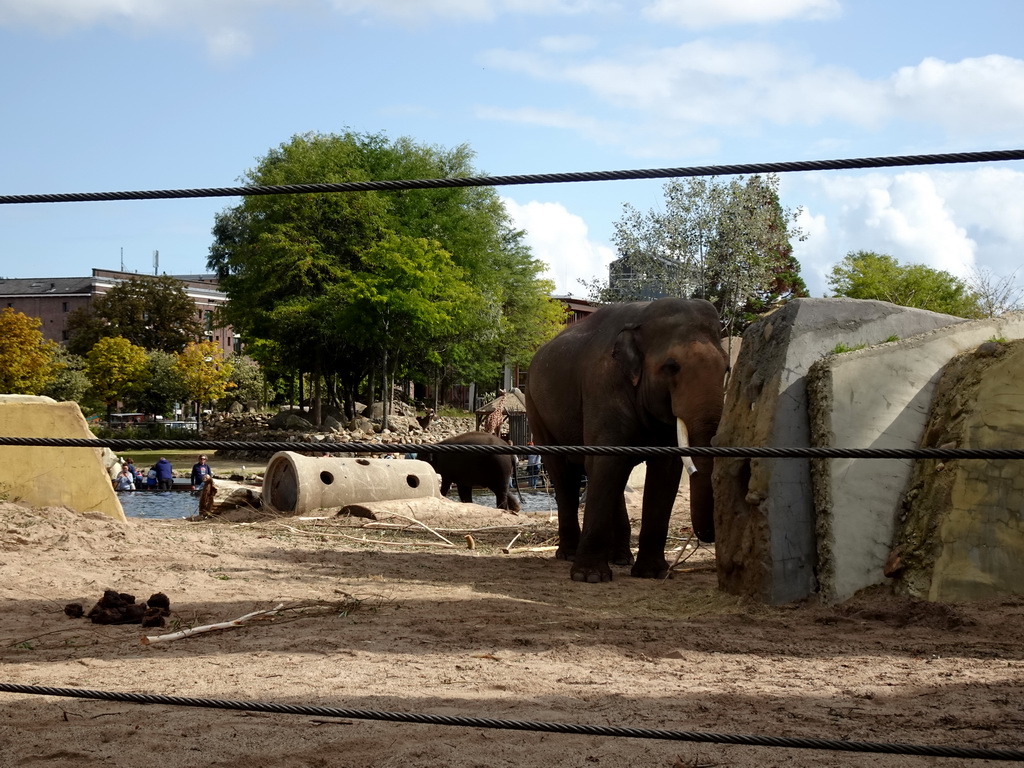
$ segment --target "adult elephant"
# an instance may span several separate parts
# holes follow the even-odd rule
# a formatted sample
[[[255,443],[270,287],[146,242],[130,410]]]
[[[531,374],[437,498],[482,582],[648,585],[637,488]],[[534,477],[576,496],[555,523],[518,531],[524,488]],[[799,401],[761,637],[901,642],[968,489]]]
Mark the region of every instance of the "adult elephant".
[[[509,494],[510,481],[515,465],[514,456],[506,454],[484,454],[465,452],[445,452],[443,453],[423,454],[419,458],[430,463],[441,477],[441,494],[446,497],[453,483],[457,488],[460,500],[465,503],[472,503],[472,488],[485,487],[496,495],[496,507],[517,513],[521,508],[516,499]],[[439,444],[474,445],[509,445],[504,441],[489,432],[472,431],[442,440]]]
[[[539,348],[529,368],[526,407],[535,442],[540,445],[633,446],[708,446],[717,429],[722,412],[727,356],[720,343],[721,323],[715,307],[707,301],[668,298],[655,301],[606,305]],[[669,520],[684,464],[690,472],[691,519],[696,535],[704,542],[714,541],[712,457],[648,457],[638,555],[634,564],[630,546],[630,527],[623,494],[631,469],[645,457],[545,455],[544,462],[555,488],[559,522],[559,546],[555,557],[574,561],[569,574],[576,581],[598,582],[612,579],[609,561],[621,566],[633,563],[631,574],[643,578],[665,577],[669,568],[664,553]],[[588,481],[582,533],[577,512],[583,471]]]

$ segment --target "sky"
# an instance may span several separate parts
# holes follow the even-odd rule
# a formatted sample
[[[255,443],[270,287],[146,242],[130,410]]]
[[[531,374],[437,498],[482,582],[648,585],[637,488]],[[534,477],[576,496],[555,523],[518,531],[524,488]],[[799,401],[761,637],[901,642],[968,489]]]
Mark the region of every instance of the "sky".
[[[1014,0],[383,0],[0,0],[0,147],[0,195],[233,187],[268,151],[303,133],[383,133],[441,147],[471,146],[481,175],[532,174],[834,159],[1024,148],[1024,3]],[[1003,278],[1019,268],[1024,240],[1024,161],[997,163],[781,174],[781,203],[795,211],[806,238],[793,244],[811,295],[828,296],[827,274],[850,251],[871,250],[968,278],[975,269]],[[183,274],[205,273],[214,215],[239,198],[0,205],[0,278],[87,276],[92,268]],[[642,212],[662,209],[664,179],[498,187],[498,192],[560,295],[588,296],[583,281],[606,278],[615,224],[627,203]]]

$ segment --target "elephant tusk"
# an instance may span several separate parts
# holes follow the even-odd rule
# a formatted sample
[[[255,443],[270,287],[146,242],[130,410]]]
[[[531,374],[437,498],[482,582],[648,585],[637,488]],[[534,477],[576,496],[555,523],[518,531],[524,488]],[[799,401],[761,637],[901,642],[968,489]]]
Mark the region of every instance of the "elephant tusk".
[[[689,447],[688,433],[687,428],[683,419],[677,416],[676,426],[677,430],[677,437],[678,447],[685,448]],[[683,465],[689,475],[693,475],[698,471],[690,456],[682,456]]]

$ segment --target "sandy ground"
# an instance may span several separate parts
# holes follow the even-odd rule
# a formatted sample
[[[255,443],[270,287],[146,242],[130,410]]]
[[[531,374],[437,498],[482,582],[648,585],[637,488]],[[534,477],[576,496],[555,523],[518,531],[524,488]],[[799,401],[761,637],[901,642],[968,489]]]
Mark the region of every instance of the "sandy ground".
[[[527,519],[472,505],[422,521],[457,546],[445,547],[437,534],[396,517],[391,528],[366,529],[366,520],[272,521],[250,524],[131,519],[126,525],[54,508],[35,510],[0,503],[0,682],[383,711],[737,734],[1024,749],[1024,599],[960,607],[915,603],[875,593],[833,608],[810,603],[781,607],[757,606],[717,592],[712,548],[693,551],[673,579],[661,582],[634,579],[618,568],[614,582],[590,586],[569,581],[567,565],[539,547],[554,545],[554,524],[545,516]],[[571,735],[177,707],[0,693],[0,766],[323,766],[666,766],[977,766],[980,761]],[[163,591],[172,606],[168,629],[144,630],[138,625],[98,625],[64,615],[65,604],[78,601],[88,610],[108,588],[143,599]],[[220,622],[282,604],[283,612],[231,629],[145,645],[142,636]],[[673,517],[672,536],[686,536],[685,514]]]

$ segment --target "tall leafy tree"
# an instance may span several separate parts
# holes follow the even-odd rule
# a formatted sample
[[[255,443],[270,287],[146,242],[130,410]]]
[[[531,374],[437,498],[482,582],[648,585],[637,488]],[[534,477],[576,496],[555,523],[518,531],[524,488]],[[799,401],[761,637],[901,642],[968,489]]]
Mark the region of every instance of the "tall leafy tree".
[[[395,375],[427,362],[438,363],[437,339],[465,327],[485,308],[480,297],[465,280],[465,271],[454,264],[449,253],[435,241],[391,234],[364,251],[355,270],[329,292],[328,298],[338,311],[335,315],[335,328],[339,335],[355,327],[362,327],[361,341],[365,355],[379,355],[385,390],[389,391]]]
[[[7,394],[38,395],[55,377],[54,357],[58,348],[54,342],[45,340],[41,331],[42,321],[7,307],[0,311],[0,392]]]
[[[517,343],[512,330],[546,322],[546,306],[531,297],[548,286],[538,277],[544,269],[513,236],[508,216],[493,188],[469,188],[249,197],[216,217],[209,260],[230,298],[224,316],[250,341],[268,342],[263,350],[274,350],[282,363],[312,374],[315,386],[328,375],[339,379],[349,394],[367,377],[380,383],[395,372],[396,356],[385,367],[380,348],[369,349],[370,335],[380,344],[379,336],[357,312],[345,311],[345,303],[360,295],[352,286],[372,284],[375,293],[395,297],[396,289],[416,268],[400,260],[444,251],[460,276],[435,284],[442,294],[481,309],[471,321],[451,328],[445,338],[419,338],[422,354],[401,363],[411,375],[435,368],[440,354],[468,369],[496,371]],[[407,137],[392,141],[382,134],[345,133],[340,135],[306,134],[270,151],[244,179],[253,185],[469,176],[478,175],[472,165],[473,153],[466,145],[451,149],[419,145]],[[512,273],[530,299],[509,298],[507,279]],[[408,342],[399,335],[404,328],[391,326],[397,351]],[[496,324],[481,321],[489,313],[495,313]],[[423,331],[430,325],[413,323],[410,327]],[[382,286],[381,280],[396,280],[393,287]],[[469,285],[474,296],[467,299],[464,286]],[[437,303],[444,301],[432,286]]]
[[[94,396],[105,404],[108,418],[119,401],[127,401],[141,394],[148,384],[149,374],[148,361],[145,349],[132,343],[123,337],[103,337],[96,343],[86,356],[86,372],[92,384],[91,391]]]
[[[947,272],[918,264],[901,264],[894,256],[865,251],[849,252],[841,262],[833,267],[827,279],[830,286],[836,295],[860,299],[872,299],[967,318],[983,317],[985,313],[978,295],[971,290],[965,282]]]
[[[190,343],[177,357],[175,365],[181,378],[185,395],[196,404],[197,428],[202,428],[201,416],[203,405],[222,399],[226,395],[232,371],[232,364],[226,360],[222,349],[215,342],[206,341],[198,343]]]
[[[671,296],[704,298],[716,304],[727,328],[738,333],[760,313],[788,299],[808,294],[799,269],[790,240],[804,236],[795,223],[799,211],[783,208],[778,200],[778,177],[753,175],[726,181],[711,177],[669,180],[664,187],[664,208],[643,213],[627,204],[616,226],[613,239],[620,257],[613,265],[608,281],[598,280],[589,285],[592,298],[603,301],[629,301]]]
[[[118,336],[146,349],[175,353],[180,352],[186,344],[199,338],[203,330],[193,301],[180,281],[167,275],[156,277],[134,276],[116,285],[105,294],[98,297],[88,306],[77,309],[68,317],[69,349],[77,354],[85,354],[100,338]]]
[[[274,392],[260,364],[252,356],[237,354],[233,354],[228,359],[232,369],[229,381],[228,396],[229,400],[245,403],[251,403],[262,406],[273,396]]]
[[[174,405],[188,399],[184,381],[177,365],[178,355],[160,350],[148,350],[147,355],[147,386],[130,401],[137,410],[144,413],[167,416],[172,414]]]
[[[58,401],[73,401],[81,403],[89,389],[91,384],[86,372],[86,360],[81,356],[73,354],[64,347],[58,345],[53,358],[53,366],[54,378],[43,387],[39,394],[50,397]]]

